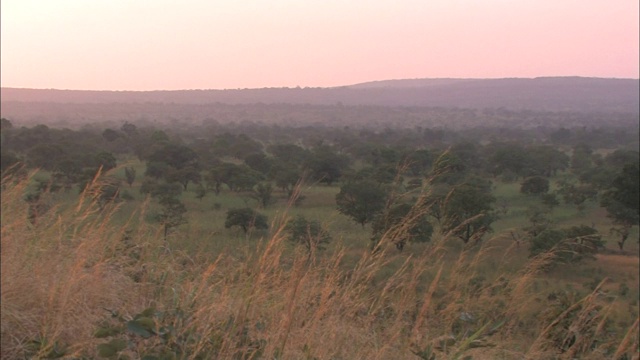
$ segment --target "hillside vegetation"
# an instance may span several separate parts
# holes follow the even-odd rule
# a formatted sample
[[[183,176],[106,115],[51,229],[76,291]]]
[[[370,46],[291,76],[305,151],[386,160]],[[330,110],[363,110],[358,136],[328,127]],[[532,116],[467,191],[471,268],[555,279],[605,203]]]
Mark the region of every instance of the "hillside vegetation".
[[[2,118],[2,217],[1,350],[3,358],[220,359],[631,359],[638,356],[638,248],[639,186],[637,124],[589,127],[496,127],[487,125],[456,130],[423,126],[388,126],[277,125],[259,122],[154,122],[104,121],[71,129],[45,125],[21,126]],[[226,107],[231,117],[250,116],[240,108]],[[357,109],[346,107],[345,114],[362,115]]]

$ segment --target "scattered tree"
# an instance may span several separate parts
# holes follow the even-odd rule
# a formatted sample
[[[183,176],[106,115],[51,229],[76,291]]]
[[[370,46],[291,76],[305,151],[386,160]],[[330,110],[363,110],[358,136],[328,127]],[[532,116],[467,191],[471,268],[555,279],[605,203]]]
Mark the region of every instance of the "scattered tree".
[[[613,181],[610,189],[602,196],[601,205],[607,209],[607,216],[612,219],[616,226],[611,231],[621,236],[617,243],[621,251],[629,235],[631,227],[638,224],[640,220],[640,180],[639,167],[637,163],[631,163],[624,166],[622,170]]]
[[[166,196],[161,198],[159,202],[161,206],[161,212],[155,218],[164,226],[164,239],[166,240],[169,230],[176,227],[187,223],[188,222],[185,216],[187,210],[184,204],[176,198],[172,196]]]
[[[541,196],[549,191],[549,179],[539,176],[534,176],[528,178],[524,180],[521,184],[520,192],[524,194],[537,196]]]
[[[373,180],[365,179],[367,180],[353,181],[349,182],[342,186],[340,191],[336,196],[336,200],[338,211],[344,215],[348,216],[363,227],[374,219],[384,209],[387,197],[387,190],[382,186]]]
[[[126,181],[129,186],[131,187],[135,180],[136,176],[136,172],[135,168],[131,167],[125,167],[124,169]]]
[[[318,221],[309,221],[304,216],[299,215],[288,223],[285,229],[287,231],[289,240],[294,243],[303,245],[307,250],[310,257],[317,250],[323,250],[327,244],[331,241],[331,235],[322,226]]]
[[[269,183],[258,183],[254,188],[251,195],[252,198],[258,201],[259,205],[264,209],[274,202],[273,195],[272,197],[273,191],[273,186]]]
[[[448,195],[443,204],[443,210],[442,230],[445,232],[450,232],[459,238],[466,244],[473,238],[477,243],[485,233],[492,230],[490,226],[497,218],[493,210],[493,205],[496,201],[495,197],[491,194],[491,182],[478,178],[472,178],[460,185],[455,186]]]
[[[226,219],[225,224],[225,228],[230,228],[234,226],[237,226],[241,228],[245,234],[252,228],[259,229],[268,229],[267,217],[265,215],[261,214],[250,208],[242,208],[238,209],[232,209],[228,210]]]
[[[407,204],[401,204],[392,207],[387,211],[376,218],[377,219],[372,223],[373,233],[372,239],[376,244],[383,238],[387,239],[394,244],[398,250],[403,250],[404,246],[409,242],[426,242],[430,241],[433,231],[433,227],[428,220],[426,212],[415,205]]]

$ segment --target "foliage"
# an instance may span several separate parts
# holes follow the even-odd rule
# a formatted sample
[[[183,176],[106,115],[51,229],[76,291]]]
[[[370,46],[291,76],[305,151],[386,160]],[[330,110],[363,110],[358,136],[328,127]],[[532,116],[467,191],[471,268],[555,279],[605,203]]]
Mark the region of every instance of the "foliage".
[[[106,172],[116,167],[117,163],[116,159],[114,155],[108,152],[100,152],[95,156],[95,160],[96,168],[102,168],[102,172]]]
[[[387,239],[391,242],[401,251],[408,242],[429,242],[433,233],[433,227],[428,218],[427,214],[415,204],[409,204],[405,203],[394,206],[384,213],[378,216],[372,225],[373,235],[374,241],[378,242],[381,237]]]
[[[317,221],[313,220],[309,221],[303,215],[298,215],[287,223],[285,230],[287,231],[289,241],[294,243],[304,245],[310,256],[317,250],[324,250],[327,244],[331,241],[331,237],[328,231]]]
[[[245,234],[252,228],[259,229],[268,229],[267,217],[250,208],[241,208],[237,209],[232,209],[228,210],[225,222],[225,228],[230,228],[236,226],[240,227]]]
[[[206,178],[207,184],[208,187],[213,188],[216,194],[220,193],[222,185],[225,184],[232,191],[236,192],[245,191],[249,191],[265,177],[261,173],[251,169],[246,165],[237,165],[233,163],[224,162],[212,168]]]
[[[338,153],[330,147],[325,145],[321,145],[313,150],[312,154],[308,160],[307,159],[306,167],[309,171],[312,178],[317,181],[331,185],[342,177],[343,173],[348,167],[349,161],[347,157]]]
[[[532,206],[527,209],[526,214],[528,218],[530,224],[523,229],[533,238],[537,237],[541,233],[551,228],[552,222],[549,218],[549,212],[545,209],[541,207],[537,206]]]
[[[498,218],[493,209],[493,205],[496,200],[491,191],[491,182],[489,181],[477,178],[470,178],[463,183],[453,187],[445,199],[442,205],[442,231],[451,233],[459,238],[466,244],[473,239],[478,242],[486,232],[491,231],[491,224]]]
[[[154,150],[146,157],[147,163],[147,169],[145,175],[160,179],[162,178],[169,182],[177,182],[181,184],[186,191],[189,182],[199,183],[200,179],[198,156],[194,150],[184,145],[171,143],[166,140],[156,140],[160,143],[154,146]],[[164,139],[164,137],[157,135],[158,138]],[[154,135],[158,134],[157,131]]]
[[[596,229],[583,225],[558,230],[556,229],[547,229],[542,231],[531,239],[530,258],[543,253],[549,253],[553,255],[553,261],[559,263],[577,262],[587,258],[593,259],[593,255],[603,247],[604,243],[601,238]]]
[[[102,136],[105,140],[109,142],[113,142],[121,136],[120,133],[115,130],[108,128],[102,132]]]
[[[611,230],[619,235],[618,245],[621,251],[629,235],[629,231],[631,227],[638,224],[640,220],[640,177],[638,163],[630,163],[623,166],[622,170],[614,179],[609,190],[605,192],[601,200],[601,206],[605,207],[607,211],[607,216],[618,226]]]
[[[543,204],[549,208],[552,209],[560,204],[556,194],[554,193],[545,193],[547,194],[542,194],[540,197]]]
[[[258,201],[259,205],[264,209],[276,201],[273,198],[273,187],[271,183],[258,183],[254,188],[251,195],[252,198]]]
[[[202,184],[198,184],[198,187],[196,187],[195,192],[195,196],[198,200],[202,201],[202,199],[206,196],[207,192],[207,190]]]
[[[339,193],[335,196],[338,211],[344,215],[348,216],[363,227],[368,223],[374,220],[377,215],[383,211],[387,198],[387,189],[375,181],[367,179],[356,181],[350,181],[342,186]]]
[[[127,184],[131,187],[135,180],[136,176],[136,172],[135,168],[126,166],[128,167],[124,167],[125,176]]]
[[[598,193],[596,188],[589,184],[576,184],[566,181],[560,181],[559,186],[558,192],[562,197],[566,204],[572,204],[577,206],[580,208],[586,201],[595,199]]]
[[[182,193],[182,189],[180,185],[173,183],[169,183],[162,181],[158,181],[153,179],[147,178],[142,183],[139,190],[141,194],[147,194],[155,198],[161,198],[170,197],[175,198],[179,197]]]
[[[164,229],[164,238],[166,239],[170,230],[174,228],[187,223],[188,221],[185,216],[187,209],[183,203],[174,197],[170,196],[165,196],[160,199],[159,203],[161,206],[161,211],[156,216],[156,220],[162,224]]]
[[[520,192],[524,194],[530,195],[541,196],[549,191],[549,179],[539,176],[533,176],[535,177],[530,177],[524,180],[521,184]]]

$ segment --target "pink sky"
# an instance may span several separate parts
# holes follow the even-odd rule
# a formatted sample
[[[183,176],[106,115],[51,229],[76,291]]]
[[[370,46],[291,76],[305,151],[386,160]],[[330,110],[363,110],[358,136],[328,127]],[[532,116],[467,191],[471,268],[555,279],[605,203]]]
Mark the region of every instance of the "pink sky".
[[[639,0],[633,0],[247,0],[55,0],[1,0],[1,86],[8,87],[103,90],[208,89],[347,85],[366,81],[407,78],[489,78],[555,76],[580,76],[639,78]]]

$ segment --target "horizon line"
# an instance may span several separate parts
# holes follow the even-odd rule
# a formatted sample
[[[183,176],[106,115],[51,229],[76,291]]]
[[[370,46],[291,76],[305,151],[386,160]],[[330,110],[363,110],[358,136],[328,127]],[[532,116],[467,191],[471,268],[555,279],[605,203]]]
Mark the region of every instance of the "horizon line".
[[[332,89],[347,88],[362,85],[398,81],[440,80],[529,80],[557,78],[592,79],[617,80],[640,80],[640,78],[608,77],[569,75],[559,75],[557,76],[517,77],[497,77],[475,78],[465,77],[455,78],[457,77],[410,78],[375,80],[346,85],[328,86],[297,86],[293,87],[285,86],[271,86],[246,88],[192,88],[170,89],[136,90],[117,90],[99,89],[95,90],[87,89],[50,88],[16,87],[18,86],[0,86],[0,89],[33,90],[73,91],[96,92],[166,92],[189,91],[227,91],[250,90],[283,89]]]

